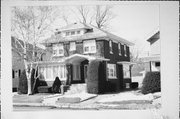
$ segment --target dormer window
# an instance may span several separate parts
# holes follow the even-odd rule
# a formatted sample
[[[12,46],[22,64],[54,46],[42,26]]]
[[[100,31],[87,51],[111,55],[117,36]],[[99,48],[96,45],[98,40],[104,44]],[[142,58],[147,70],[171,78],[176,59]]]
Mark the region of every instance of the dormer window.
[[[75,31],[71,31],[71,35],[75,35]]]
[[[70,34],[70,32],[66,32],[66,36],[69,36]]]
[[[80,31],[77,31],[77,34],[80,34]]]

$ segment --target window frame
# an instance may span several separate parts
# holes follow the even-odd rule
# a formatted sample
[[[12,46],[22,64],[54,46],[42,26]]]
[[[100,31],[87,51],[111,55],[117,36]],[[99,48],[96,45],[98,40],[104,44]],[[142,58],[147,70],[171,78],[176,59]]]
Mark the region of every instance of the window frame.
[[[119,54],[121,57],[122,53],[121,48],[121,43],[118,43],[118,48]]]
[[[77,30],[76,34],[80,34],[80,30]]]
[[[71,35],[75,35],[75,31],[71,31],[70,33]]]
[[[124,43],[124,56],[127,57],[127,47]]]
[[[107,77],[108,77],[108,79],[117,79],[117,67],[116,67],[116,64],[107,63]],[[110,75],[111,73],[114,74],[112,76]],[[113,70],[113,71],[112,71]],[[111,72],[112,71],[112,72]]]
[[[70,42],[69,46],[70,44],[70,47],[69,51],[75,51],[76,49],[76,42],[74,41],[72,42]],[[73,42],[75,46],[74,47],[73,49],[72,46]]]
[[[131,78],[130,70],[130,66],[125,64],[123,64],[123,77],[124,79],[128,79]],[[128,66],[128,70],[127,68]]]
[[[83,43],[83,52],[84,54],[95,53],[97,52],[96,40],[84,40]],[[86,51],[86,48],[88,48],[88,51]],[[93,46],[93,51],[92,49]],[[89,45],[88,43],[89,41]]]
[[[112,41],[113,40],[109,40],[109,48],[110,54],[113,54]]]
[[[62,43],[58,44],[54,44],[53,47],[53,56],[64,56],[64,44]],[[61,50],[62,50],[62,53],[58,52]],[[57,53],[54,53],[55,52]]]
[[[65,32],[65,36],[70,36],[70,32]]]

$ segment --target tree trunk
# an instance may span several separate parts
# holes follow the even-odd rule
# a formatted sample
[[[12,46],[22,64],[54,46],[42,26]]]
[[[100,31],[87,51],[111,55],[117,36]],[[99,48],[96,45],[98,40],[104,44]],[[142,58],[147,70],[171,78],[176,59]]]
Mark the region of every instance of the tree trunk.
[[[24,41],[25,46],[24,44],[24,56],[23,60],[24,60],[25,69],[27,80],[28,91],[27,94],[28,95],[32,94],[31,85],[31,77],[32,67],[32,63],[31,63],[29,68],[28,66],[27,57],[27,53],[26,44]]]

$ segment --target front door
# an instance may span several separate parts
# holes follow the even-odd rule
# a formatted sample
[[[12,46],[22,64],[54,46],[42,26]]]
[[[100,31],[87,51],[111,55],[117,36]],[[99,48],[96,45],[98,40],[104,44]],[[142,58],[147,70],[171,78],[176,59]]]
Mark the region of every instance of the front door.
[[[87,80],[87,75],[88,65],[84,65],[84,77],[85,83]]]
[[[75,81],[79,82],[81,79],[81,74],[80,65],[78,64],[74,64],[73,67],[73,81],[74,81],[77,82]]]

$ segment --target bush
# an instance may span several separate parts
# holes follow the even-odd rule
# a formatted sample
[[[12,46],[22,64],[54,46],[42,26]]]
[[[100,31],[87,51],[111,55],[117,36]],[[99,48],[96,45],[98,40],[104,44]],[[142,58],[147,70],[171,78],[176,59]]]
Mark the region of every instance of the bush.
[[[138,88],[138,82],[132,82],[130,85],[131,88],[134,89]]]
[[[87,73],[87,91],[88,93],[97,94],[99,93],[99,87],[98,82],[99,84],[98,79],[98,75],[99,63],[101,62],[94,60],[90,62]]]
[[[61,82],[59,78],[60,77],[56,77],[54,82],[52,86],[52,92],[55,93],[60,93]]]
[[[157,92],[161,91],[160,82],[160,72],[147,72],[144,79],[143,80],[141,91],[144,95],[145,94]]]
[[[28,90],[27,79],[25,70],[23,70],[21,74],[19,79],[18,92],[20,94],[27,94]]]
[[[24,69],[20,76],[19,80],[18,93],[21,94],[27,94],[28,90],[27,79],[25,70]],[[31,78],[31,89],[33,94],[36,93],[38,93],[38,87],[41,86],[47,86],[47,83],[45,81],[37,79],[35,84],[34,74],[35,76],[35,69],[32,69]],[[34,89],[33,91],[33,87],[34,85]],[[36,73],[37,75],[39,74],[37,73]]]

